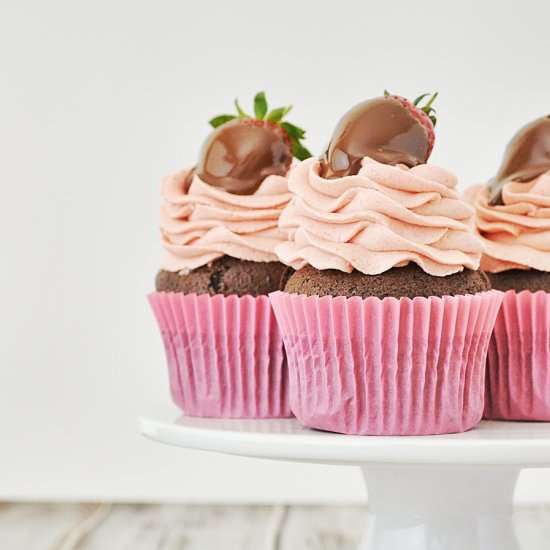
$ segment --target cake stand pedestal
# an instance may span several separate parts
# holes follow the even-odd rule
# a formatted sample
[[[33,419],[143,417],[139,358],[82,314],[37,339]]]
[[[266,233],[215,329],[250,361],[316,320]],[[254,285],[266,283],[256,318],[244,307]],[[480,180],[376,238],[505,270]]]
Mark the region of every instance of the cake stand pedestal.
[[[142,433],[153,440],[176,446],[258,458],[359,466],[362,470],[368,489],[369,502],[368,527],[358,550],[520,550],[513,528],[513,492],[521,468],[550,467],[550,424],[528,423],[482,422],[477,428],[464,434],[415,437],[385,437],[347,436],[305,429],[294,419],[270,420],[240,420],[206,419],[179,416],[173,408],[144,415],[139,419]]]

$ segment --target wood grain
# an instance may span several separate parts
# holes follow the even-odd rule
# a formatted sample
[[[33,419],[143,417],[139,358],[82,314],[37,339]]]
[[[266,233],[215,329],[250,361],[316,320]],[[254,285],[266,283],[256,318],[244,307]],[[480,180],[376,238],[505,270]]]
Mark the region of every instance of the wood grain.
[[[0,503],[0,549],[5,550],[352,550],[356,548],[366,524],[366,508],[353,506],[203,506],[152,504],[76,504],[55,503],[46,504]],[[550,550],[550,507],[523,507],[516,510],[516,527],[523,550]]]
[[[0,504],[0,548],[8,550],[48,550],[57,549],[62,541],[75,525],[79,524],[97,508],[98,504]]]
[[[361,507],[346,507],[298,506],[289,508],[283,530],[281,534],[279,550],[331,550],[335,549],[342,550],[354,550],[364,531],[366,519],[366,509]]]
[[[153,505],[119,504],[114,507],[108,517],[91,533],[84,537],[74,548],[80,550],[202,550],[211,549],[244,550],[274,550],[272,544],[279,529],[278,517],[281,513],[278,508],[267,506],[250,507],[244,508],[239,507],[166,505]]]

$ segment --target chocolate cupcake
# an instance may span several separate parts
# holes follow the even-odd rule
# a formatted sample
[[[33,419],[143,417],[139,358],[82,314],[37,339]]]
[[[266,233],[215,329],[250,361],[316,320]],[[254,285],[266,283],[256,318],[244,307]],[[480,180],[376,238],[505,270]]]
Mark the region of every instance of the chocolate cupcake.
[[[545,116],[530,123],[518,132],[507,147],[502,164],[494,178],[485,185],[476,185],[467,190],[466,196],[476,207],[476,224],[485,249],[481,264],[495,288],[506,291],[502,308],[497,319],[488,357],[487,398],[485,417],[496,419],[521,420],[550,420],[550,277],[550,116]]]
[[[305,131],[283,120],[291,108],[278,108],[268,112],[264,93],[258,93],[254,100],[256,119],[247,116],[236,101],[238,115],[220,115],[209,122],[215,128],[203,145],[199,161],[195,167],[181,171],[165,179],[162,188],[161,230],[165,254],[156,283],[157,291],[173,291],[245,296],[259,296],[280,288],[287,268],[279,262],[273,248],[285,238],[285,232],[278,227],[278,217],[289,199],[287,177],[294,154],[301,160],[310,155],[301,143]]]
[[[279,261],[274,250],[286,237],[286,230],[278,227],[279,216],[290,199],[287,176],[294,156],[304,160],[309,154],[301,143],[305,131],[283,120],[291,107],[269,110],[262,91],[254,99],[255,118],[246,115],[236,100],[237,115],[220,115],[209,122],[215,128],[205,142],[197,165],[167,177],[163,182],[160,220],[164,257],[156,281],[156,292],[149,297],[161,329],[167,354],[172,397],[185,413],[196,416],[233,417],[273,417],[290,415],[287,392],[287,374],[280,334],[271,310],[267,294],[284,286],[289,268]]]
[[[434,95],[424,110],[400,97],[386,96],[357,105],[340,122],[322,160],[310,159],[297,168],[292,185],[296,198],[283,213],[279,226],[291,231],[291,238],[276,250],[285,263],[305,272],[292,275],[286,285],[289,291],[311,295],[336,295],[352,296],[403,297],[475,294],[490,288],[487,278],[477,270],[481,251],[480,243],[471,230],[473,211],[458,195],[455,176],[443,168],[427,164],[435,139],[433,123],[429,116]]]
[[[427,163],[434,143],[433,95],[422,108],[423,95],[414,102],[387,94],[354,107],[338,125],[327,150],[321,159],[308,159],[299,164],[290,176],[289,187],[294,196],[280,217],[279,226],[288,231],[288,240],[276,248],[280,260],[298,270],[287,280],[284,291],[271,294],[272,304],[283,334],[291,375],[291,406],[297,418],[309,427],[354,434],[416,435],[458,432],[471,428],[482,418],[484,377],[487,346],[501,298],[500,292],[491,292],[487,278],[478,270],[482,247],[473,230],[474,209],[458,195],[456,178],[447,170]]]

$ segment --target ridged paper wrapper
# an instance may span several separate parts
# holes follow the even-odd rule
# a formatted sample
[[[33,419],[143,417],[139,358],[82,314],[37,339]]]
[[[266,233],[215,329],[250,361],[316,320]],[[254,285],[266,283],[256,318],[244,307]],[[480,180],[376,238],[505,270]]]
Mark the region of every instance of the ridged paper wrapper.
[[[474,295],[437,297],[400,298],[322,297],[275,292],[269,296],[283,336],[289,365],[291,407],[298,420],[307,427],[348,434],[371,435],[419,435],[463,432],[475,426],[482,417],[484,404],[485,371],[488,345],[502,297],[502,292],[491,291]]]
[[[168,367],[171,396],[175,404],[179,406],[185,414],[192,416],[226,418],[271,418],[292,416],[289,406],[288,373],[281,335],[267,296],[205,295],[156,292],[148,296],[159,326],[165,348]]]
[[[502,306],[497,318],[488,353],[487,394],[485,413],[485,418],[499,420],[527,420],[550,421],[550,293],[542,291],[535,292],[525,291],[517,293],[513,290],[505,293]]]

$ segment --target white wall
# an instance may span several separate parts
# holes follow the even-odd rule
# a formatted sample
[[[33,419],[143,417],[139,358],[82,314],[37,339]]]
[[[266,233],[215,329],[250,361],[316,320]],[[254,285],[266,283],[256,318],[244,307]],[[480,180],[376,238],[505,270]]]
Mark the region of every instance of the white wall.
[[[202,500],[275,500],[356,499],[363,497],[358,475],[353,469],[260,462],[162,447],[139,437],[135,417],[143,403],[168,400],[163,349],[144,296],[151,290],[160,252],[156,223],[160,177],[195,160],[210,117],[230,109],[237,94],[247,103],[255,92],[264,88],[275,104],[294,103],[293,120],[309,129],[311,149],[319,153],[339,116],[356,102],[388,90],[410,96],[438,90],[438,138],[432,160],[455,170],[464,185],[493,174],[506,142],[519,125],[550,110],[549,35],[550,4],[545,1],[378,2],[356,1],[142,1],[1,1],[0,6],[0,219],[2,304],[0,308],[0,498],[95,498]],[[521,499],[550,499],[550,473],[530,473],[523,478],[518,495]]]

